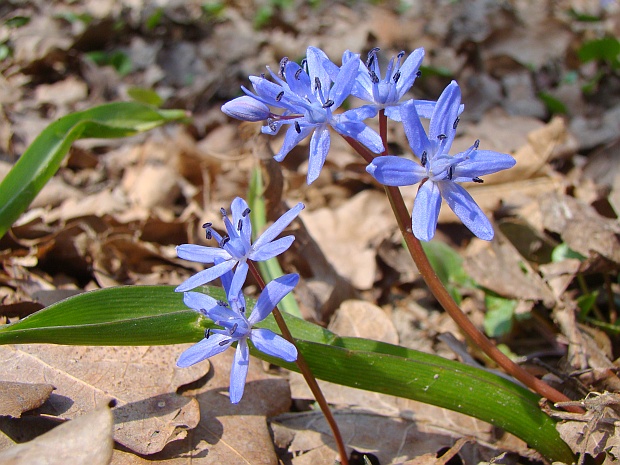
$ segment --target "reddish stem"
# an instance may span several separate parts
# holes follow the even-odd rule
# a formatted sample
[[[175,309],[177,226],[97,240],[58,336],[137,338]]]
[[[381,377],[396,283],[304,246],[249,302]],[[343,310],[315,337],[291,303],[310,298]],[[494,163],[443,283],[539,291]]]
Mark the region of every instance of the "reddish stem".
[[[291,333],[279,309],[277,307],[272,311],[275,320],[284,338],[296,347],[298,355],[296,363],[321,409],[331,429],[335,439],[341,460],[341,465],[348,465],[348,459],[345,446],[342,437],[335,419],[323,394],[317,381],[303,356],[299,350]],[[262,290],[265,288],[265,282],[257,269],[251,261],[247,261],[250,271]]]

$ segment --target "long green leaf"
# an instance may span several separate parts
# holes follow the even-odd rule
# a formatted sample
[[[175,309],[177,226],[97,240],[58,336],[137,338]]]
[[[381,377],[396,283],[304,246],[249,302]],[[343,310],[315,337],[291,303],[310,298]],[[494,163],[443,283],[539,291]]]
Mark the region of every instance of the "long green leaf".
[[[316,377],[339,384],[416,400],[457,411],[494,424],[518,436],[549,459],[570,463],[574,458],[569,448],[560,438],[551,419],[539,410],[537,396],[529,391],[489,372],[431,355],[389,344],[358,338],[339,337],[323,328],[285,313],[285,318],[303,354]],[[151,345],[198,341],[213,323],[183,306],[182,296],[169,286],[134,286],[106,289],[82,294],[57,303],[18,322],[0,328],[0,343],[48,343],[94,345]],[[296,371],[295,366],[253,350],[255,356]],[[225,297],[221,289],[209,287],[203,289],[217,299]],[[273,318],[267,318],[261,326],[278,331]]]
[[[147,105],[134,102],[115,102],[67,115],[50,124],[34,141],[26,150],[12,169],[0,184],[0,237],[3,236],[17,218],[21,215],[47,182],[56,172],[73,142],[82,138],[116,138],[130,136],[142,131],[149,130],[168,122],[186,119],[185,111],[179,110],[159,110]]]

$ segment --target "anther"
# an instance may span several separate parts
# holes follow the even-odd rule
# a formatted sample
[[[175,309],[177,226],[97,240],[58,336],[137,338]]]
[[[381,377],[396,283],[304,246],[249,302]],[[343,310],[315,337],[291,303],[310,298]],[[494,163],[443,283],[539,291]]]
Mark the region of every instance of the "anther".
[[[212,234],[211,230],[207,230],[205,235],[207,240],[211,240],[212,238]]]
[[[473,179],[472,177],[472,181],[476,183],[483,183],[484,181],[484,180],[478,177],[474,177]]]
[[[286,65],[287,64],[289,60],[288,57],[283,57],[281,61],[280,62],[280,74],[283,78]]]
[[[251,210],[249,207],[245,209],[242,213],[242,217],[246,218],[248,214],[249,215],[251,211]]]
[[[212,225],[212,223],[211,222],[207,222],[202,225],[202,228],[206,229],[211,227]]]
[[[315,77],[315,91],[320,91],[321,89],[321,83],[319,77],[317,77],[319,76]]]
[[[376,58],[376,53],[380,51],[380,48],[376,47],[375,47],[369,51],[367,57],[367,67],[369,68],[373,65],[374,61]]]
[[[322,105],[322,108],[328,108],[334,105],[335,102],[333,100],[329,99]]]
[[[425,151],[424,150],[421,156],[421,165],[425,168],[428,161],[427,152]]]
[[[242,219],[239,219],[237,227],[237,229],[240,233],[242,230]]]
[[[402,51],[398,53],[397,57],[399,60],[403,58],[405,54],[405,51]]]
[[[447,177],[450,180],[452,180],[453,176],[453,166],[450,166],[448,170]]]
[[[380,79],[379,78],[373,70],[369,70],[369,75],[373,83],[379,83]]]
[[[422,74],[422,72],[418,70],[416,73],[416,77],[420,77]]]
[[[267,124],[271,131],[275,133],[276,131],[277,133],[277,125],[274,119],[270,118],[267,119]]]
[[[230,237],[228,236],[224,236],[219,244],[220,248],[222,248],[230,241]]]
[[[301,128],[298,121],[295,121],[294,124],[295,129],[298,134],[302,133],[301,132]]]
[[[243,315],[245,312],[245,307],[241,307],[240,310],[240,311]]]
[[[401,75],[400,71],[397,71],[394,75],[392,79],[393,79],[394,83],[396,84],[401,76]]]
[[[301,73],[302,73],[303,69],[301,68],[296,71],[294,76],[296,77],[294,78],[298,80]]]
[[[447,136],[444,134],[439,134],[438,136],[437,134],[437,139],[441,141],[445,140],[446,138],[447,140]]]
[[[230,334],[233,335],[237,329],[238,328],[238,324],[236,323],[231,327],[230,332]]]
[[[261,73],[260,76],[262,79],[266,79],[266,77],[265,73]]]
[[[481,140],[477,139],[474,144],[474,149],[478,149],[480,142],[480,141]]]
[[[300,64],[301,68],[305,68],[307,64],[307,59],[305,58],[303,59],[302,60]]]
[[[217,303],[220,307],[221,306],[228,308],[228,306],[229,306],[227,302],[222,300],[218,300]]]
[[[460,117],[457,117],[454,122],[453,125],[453,129],[456,130],[458,125],[460,121]]]
[[[209,339],[211,332],[211,328],[208,328],[205,332],[205,338],[208,339]]]
[[[224,340],[220,342],[219,341],[219,346],[223,346],[226,345],[232,341],[230,340]]]
[[[227,216],[226,210],[223,208],[221,208],[220,211],[222,215],[223,216]]]
[[[278,102],[280,102],[284,95],[284,91],[282,91],[276,96],[275,100]]]

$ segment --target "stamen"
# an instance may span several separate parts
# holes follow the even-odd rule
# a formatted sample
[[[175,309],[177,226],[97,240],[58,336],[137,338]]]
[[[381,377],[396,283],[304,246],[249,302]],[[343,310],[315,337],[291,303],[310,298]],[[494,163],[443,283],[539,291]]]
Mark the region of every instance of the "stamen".
[[[480,142],[480,141],[481,140],[477,139],[474,144],[474,149],[478,149]]]
[[[393,78],[392,78],[395,84],[397,83],[401,75],[400,71],[398,71],[394,74]]]
[[[375,47],[369,51],[367,57],[367,62],[366,64],[369,69],[374,63],[375,58],[376,60],[376,55],[380,50],[380,48],[376,47]]]
[[[265,73],[261,73],[260,76],[262,79],[266,79],[266,77]]]
[[[472,177],[472,181],[476,183],[483,183],[484,181],[484,180],[478,177],[474,177],[473,179]]]
[[[240,310],[240,311],[243,315],[245,312],[245,307],[241,307]]]
[[[321,83],[319,77],[315,77],[315,91],[320,91],[322,86],[321,87]]]
[[[275,133],[276,131],[277,133],[277,125],[275,120],[271,118],[268,118],[267,120],[267,124],[271,131]]]
[[[237,227],[237,229],[240,233],[242,230],[242,219],[239,219]]]
[[[211,332],[211,328],[208,328],[205,332],[205,338],[208,339],[209,339]]]
[[[282,91],[276,96],[275,100],[278,102],[280,102],[284,95],[284,91]]]
[[[220,342],[219,345],[222,346],[226,345],[232,341],[233,340],[224,340]]]
[[[369,70],[369,75],[373,83],[375,83],[375,84],[380,82],[380,80],[379,78],[373,70]]]
[[[329,99],[322,105],[322,108],[328,108],[334,105],[335,102],[333,100]]]
[[[453,166],[450,166],[448,170],[447,177],[450,180],[452,180],[453,176]]]
[[[219,244],[220,248],[222,248],[230,241],[230,237],[228,236],[224,236]]]
[[[230,334],[233,335],[237,329],[239,324],[235,323],[230,330]]]
[[[301,128],[298,121],[295,121],[294,124],[295,129],[298,134],[302,133],[301,132]]]
[[[307,59],[305,58],[303,59],[302,60],[300,64],[301,68],[305,68],[307,64]]]
[[[447,136],[444,134],[439,134],[438,136],[437,134],[437,139],[439,139],[441,141],[445,140],[446,138],[447,140]]]
[[[418,70],[416,73],[416,77],[420,77],[422,74],[422,72]]]
[[[212,234],[211,230],[207,229],[209,230],[207,230],[205,235],[207,240],[211,240],[212,238]]]
[[[223,208],[221,208],[220,211],[222,215],[223,216],[227,216],[226,210]]]
[[[226,301],[220,300],[218,300],[217,303],[220,307],[221,306],[228,308],[229,306],[229,305]]]
[[[246,218],[249,213],[250,215],[251,209],[249,207],[245,209],[242,213],[242,217]]]
[[[400,51],[402,52],[399,52],[397,56],[398,60],[402,59],[404,57],[405,53],[405,51]]]
[[[288,64],[289,58],[284,56],[280,62],[280,73],[281,77],[284,77],[284,73],[287,62]]]
[[[202,225],[202,228],[206,229],[211,227],[212,225],[212,223],[211,222],[207,222]]]
[[[456,130],[458,125],[460,121],[460,117],[457,117],[454,122],[453,125],[453,129]]]
[[[421,156],[421,165],[425,168],[428,161],[428,158],[426,150],[425,152],[424,150]]]
[[[301,68],[296,71],[294,77],[295,75],[295,79],[299,80],[299,77],[303,70],[302,68]]]

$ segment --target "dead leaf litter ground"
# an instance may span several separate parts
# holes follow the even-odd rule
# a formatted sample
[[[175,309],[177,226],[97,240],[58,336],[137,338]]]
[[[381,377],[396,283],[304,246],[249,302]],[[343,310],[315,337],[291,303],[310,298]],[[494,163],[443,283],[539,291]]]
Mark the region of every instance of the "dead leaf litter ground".
[[[484,148],[513,154],[518,165],[468,189],[481,207],[494,219],[496,239],[489,243],[472,238],[446,208],[441,211],[438,241],[447,244],[459,266],[448,270],[449,286],[473,321],[536,375],[542,376],[587,407],[585,418],[564,417],[559,430],[573,450],[611,464],[620,457],[617,434],[619,380],[620,228],[620,57],[601,51],[601,39],[620,37],[620,7],[617,2],[579,0],[497,2],[486,0],[397,2],[282,1],[6,0],[0,3],[0,179],[41,130],[62,115],[106,102],[157,93],[164,107],[187,109],[193,120],[122,140],[86,140],[75,143],[61,168],[0,243],[0,324],[16,321],[51,303],[87,290],[130,284],[178,284],[201,268],[176,257],[176,244],[205,242],[202,227],[236,196],[246,196],[251,172],[259,166],[265,179],[268,216],[273,220],[287,204],[303,201],[307,208],[291,227],[298,241],[280,260],[284,269],[304,276],[296,292],[304,317],[345,335],[381,340],[495,369],[466,340],[429,294],[404,249],[386,198],[347,145],[336,140],[319,180],[306,187],[307,144],[297,147],[281,165],[270,159],[281,140],[261,138],[258,125],[228,120],[219,108],[268,65],[275,68],[283,56],[299,60],[308,45],[320,46],[336,63],[345,49],[363,53],[378,46],[386,56],[425,46],[424,70],[414,87],[415,98],[436,99],[451,78],[461,83],[466,109],[454,150],[460,151],[479,138]],[[27,463],[42,450],[53,451],[47,463],[101,464],[303,464],[334,463],[336,446],[301,377],[253,361],[244,400],[235,407],[226,397],[230,353],[188,369],[174,367],[183,347],[84,347],[20,345],[0,347],[0,463]],[[521,441],[479,420],[412,401],[322,383],[349,448],[358,458],[367,453],[378,465],[442,463],[439,454],[453,455],[451,463],[535,463],[541,459]],[[402,128],[390,127],[391,153],[402,154],[409,150]],[[411,206],[416,190],[404,188],[405,201]]]

